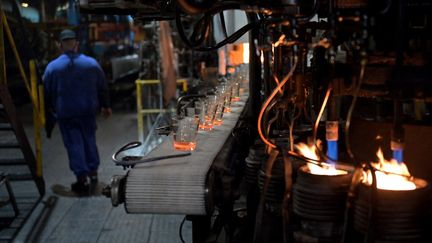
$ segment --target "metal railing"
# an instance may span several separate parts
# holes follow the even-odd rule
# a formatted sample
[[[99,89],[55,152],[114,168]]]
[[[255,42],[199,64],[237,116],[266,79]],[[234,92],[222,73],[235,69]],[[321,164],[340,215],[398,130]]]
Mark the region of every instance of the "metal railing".
[[[5,172],[3,177],[9,196],[9,200],[12,204],[13,210],[15,215],[0,228],[1,242],[12,242],[29,218],[45,194],[45,183],[42,175],[42,156],[41,129],[45,120],[44,115],[43,103],[39,102],[44,98],[39,93],[43,90],[37,81],[36,63],[33,59],[29,64],[30,74],[28,79],[16,47],[15,42],[8,24],[6,16],[2,9],[0,3],[0,101],[2,104],[2,112],[6,118],[6,122],[1,122],[11,126],[7,129],[14,133],[18,145],[21,150],[24,159],[24,163],[21,161],[10,161],[1,164],[2,168],[14,166],[20,168],[15,171],[0,171]],[[16,61],[19,71],[31,100],[33,112],[35,138],[36,156],[35,156],[28,140],[23,126],[18,117],[12,97],[10,95],[7,82],[6,67],[6,62],[4,46],[7,37],[8,42]],[[16,184],[17,181],[30,181],[34,181],[37,188],[38,194],[34,196],[32,190],[28,189],[29,183],[24,187]],[[14,165],[21,165],[26,164],[30,173],[28,174],[27,169]],[[21,193],[13,193],[13,187],[19,191]],[[14,182],[9,184],[8,181]],[[4,149],[9,147],[1,147]]]
[[[33,116],[36,157],[36,174],[38,177],[42,177],[42,153],[41,130],[45,124],[45,113],[44,106],[43,85],[38,84],[36,66],[35,60],[30,60],[29,66],[30,72],[30,81],[27,75],[18,52],[13,36],[8,23],[6,15],[2,9],[0,12],[0,50],[1,62],[0,60],[1,69],[6,70],[4,46],[5,36],[7,39],[14,56],[22,79],[23,79],[26,89],[30,97],[33,109]],[[4,71],[2,80],[6,86],[7,83],[6,72]]]
[[[151,107],[144,108],[143,101],[143,86],[158,85],[159,89],[160,95],[162,95],[162,91],[161,84],[160,80],[156,79],[146,80],[137,79],[136,82],[136,100],[137,104],[138,140],[142,142],[146,146],[149,140],[153,133],[158,120],[160,119],[160,115],[166,112],[168,112],[171,110],[164,109],[163,106],[161,96],[157,98],[159,103],[157,108]],[[149,133],[145,136],[144,132],[145,120],[145,116],[151,115],[153,114],[158,114],[155,121],[151,124],[147,124],[149,128]],[[186,93],[188,86],[187,79],[178,79],[177,82],[178,85],[181,85],[181,90]]]

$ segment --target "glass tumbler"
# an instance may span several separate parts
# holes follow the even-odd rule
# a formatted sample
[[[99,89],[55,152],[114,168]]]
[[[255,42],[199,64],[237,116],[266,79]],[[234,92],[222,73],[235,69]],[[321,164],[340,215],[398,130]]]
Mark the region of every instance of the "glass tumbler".
[[[193,151],[196,147],[196,141],[197,133],[199,122],[198,116],[194,116],[192,117],[176,117],[172,119],[173,137],[173,145],[174,149],[179,150]]]
[[[213,125],[218,126],[222,125],[223,121],[223,116],[225,105],[225,93],[223,92],[224,93],[220,93],[216,96],[215,109],[215,113],[214,118]]]

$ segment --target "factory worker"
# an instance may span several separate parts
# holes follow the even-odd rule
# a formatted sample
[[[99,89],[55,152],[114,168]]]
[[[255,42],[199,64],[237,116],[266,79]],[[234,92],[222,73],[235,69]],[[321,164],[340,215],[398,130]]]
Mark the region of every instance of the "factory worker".
[[[96,142],[96,114],[101,110],[102,115],[107,119],[112,113],[109,101],[108,90],[104,74],[100,66],[94,58],[78,53],[78,42],[74,31],[67,29],[61,32],[59,37],[60,45],[63,54],[49,63],[43,76],[45,95],[46,108],[53,113],[57,120],[68,155],[70,168],[76,176],[77,181],[71,185],[71,190],[78,193],[85,193],[89,192],[91,182],[94,186],[97,182],[97,172],[100,162]]]

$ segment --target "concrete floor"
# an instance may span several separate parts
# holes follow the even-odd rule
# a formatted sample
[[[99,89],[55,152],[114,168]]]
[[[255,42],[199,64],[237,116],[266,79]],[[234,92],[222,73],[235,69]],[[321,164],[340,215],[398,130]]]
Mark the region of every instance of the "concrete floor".
[[[56,205],[41,235],[41,242],[74,242],[129,242],[164,243],[181,242],[179,235],[179,227],[184,215],[153,215],[141,214],[137,215],[127,214],[122,205],[114,208],[111,204],[110,199],[103,196],[92,196],[79,198],[59,197]],[[99,180],[107,184],[113,175],[123,175],[127,172],[120,167],[114,166],[110,158],[115,150],[126,143],[137,139],[137,125],[135,111],[126,111],[122,109],[114,109],[113,116],[108,119],[98,118],[97,139],[101,161],[99,172]],[[47,192],[44,198],[55,195],[51,189],[52,185],[57,184],[68,186],[76,180],[69,168],[67,155],[61,139],[58,127],[56,127],[51,139],[47,139],[43,132],[43,166]],[[31,143],[33,135],[32,131],[31,114],[29,107],[25,106],[20,108],[20,113]],[[39,205],[28,222],[17,237],[15,242],[25,242],[29,228],[42,207]],[[183,228],[183,236],[186,242],[191,242],[191,223],[186,221]]]

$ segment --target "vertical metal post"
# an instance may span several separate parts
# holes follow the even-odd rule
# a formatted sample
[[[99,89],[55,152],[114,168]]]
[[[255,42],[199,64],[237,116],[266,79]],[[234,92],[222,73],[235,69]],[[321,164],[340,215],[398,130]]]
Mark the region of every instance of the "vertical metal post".
[[[33,111],[34,138],[35,146],[36,168],[36,174],[38,177],[42,177],[42,149],[41,130],[41,126],[42,128],[41,122],[39,118],[39,109],[40,105],[39,104],[35,104]],[[34,60],[31,60],[29,64],[30,72],[31,92],[32,100],[38,102],[38,91],[36,65]]]
[[[157,62],[157,67],[156,69],[158,73],[157,75],[157,79],[159,80],[158,86],[159,94],[159,109],[162,110],[164,101],[163,100],[163,89],[162,82],[163,76],[161,72],[161,65],[162,59],[160,55],[162,52],[160,49],[161,48],[160,39],[160,27],[159,22],[154,22],[155,24],[155,32],[154,39],[153,39],[159,46],[159,54]],[[150,123],[149,126],[151,126]]]
[[[257,124],[259,112],[262,105],[260,92],[261,88],[261,69],[260,56],[256,48],[259,43],[259,38],[260,34],[258,29],[255,28],[250,31],[249,36],[249,44],[250,55],[249,70],[249,102],[248,113],[250,126],[256,131]],[[247,17],[248,17],[249,22],[257,22],[258,20],[257,15],[252,13],[248,13]],[[253,135],[254,137],[258,134],[255,131]]]
[[[183,92],[186,92],[188,89],[187,79],[186,81],[185,79],[182,83],[182,88]]]
[[[38,95],[39,113],[39,118],[42,126],[45,126],[46,122],[45,111],[45,105],[44,90],[44,86],[41,84],[39,84],[37,85],[38,89]],[[36,76],[36,73],[35,74]]]
[[[143,129],[144,123],[143,125],[144,121],[142,111],[142,84],[141,80],[136,80],[136,95],[137,113],[137,118],[138,126],[137,124],[138,130],[138,140],[141,142],[143,142],[143,138],[144,128]]]
[[[9,199],[13,208],[15,215],[16,218],[19,215],[20,211],[17,205],[16,199],[11,186],[7,178],[8,177],[2,177],[1,179],[4,183],[9,196]]]

